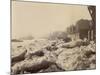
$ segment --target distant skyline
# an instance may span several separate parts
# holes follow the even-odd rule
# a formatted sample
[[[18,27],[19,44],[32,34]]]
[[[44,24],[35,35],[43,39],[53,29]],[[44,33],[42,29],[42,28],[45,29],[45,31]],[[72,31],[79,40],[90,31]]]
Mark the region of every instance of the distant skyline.
[[[28,2],[16,1],[12,1],[12,38],[18,38],[26,36],[31,35],[35,37],[40,37],[54,31],[62,31],[66,29],[66,27],[71,26],[69,25],[75,24],[78,20],[82,19],[86,19],[91,20],[91,18],[87,8],[87,6],[75,5],[59,4],[43,3]]]

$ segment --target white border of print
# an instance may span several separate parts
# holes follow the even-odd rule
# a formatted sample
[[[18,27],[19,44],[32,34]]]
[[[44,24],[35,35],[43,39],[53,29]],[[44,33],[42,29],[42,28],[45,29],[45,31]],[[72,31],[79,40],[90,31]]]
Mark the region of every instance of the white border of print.
[[[10,0],[0,0],[0,75],[10,75]],[[96,49],[97,53],[97,65],[96,70],[90,70],[76,71],[62,72],[46,73],[39,73],[36,75],[57,75],[55,74],[62,75],[67,75],[65,74],[70,75],[68,74],[73,75],[90,75],[88,74],[93,75],[98,75],[100,70],[99,71],[100,67],[100,58],[99,60],[100,54],[100,46],[99,48],[100,42],[99,44],[100,38],[100,33],[99,35],[100,29],[99,30],[100,26],[99,24],[100,24],[99,20],[100,12],[99,8],[100,6],[99,2],[100,4],[99,0],[98,1],[97,3],[97,0],[27,0],[28,1],[34,1],[49,2],[60,3],[64,3],[79,4],[92,5],[96,5],[97,11],[97,25],[96,23],[97,27],[96,26],[97,30],[97,35],[96,33],[97,40],[96,47],[97,45]],[[23,0],[25,1],[27,1],[25,0]],[[29,75],[31,75],[30,73]]]

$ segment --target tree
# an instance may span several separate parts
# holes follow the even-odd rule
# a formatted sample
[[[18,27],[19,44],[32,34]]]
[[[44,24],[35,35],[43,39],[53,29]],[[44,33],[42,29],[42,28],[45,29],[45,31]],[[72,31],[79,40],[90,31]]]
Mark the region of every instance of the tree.
[[[76,30],[78,34],[79,32],[79,36],[81,39],[88,38],[88,31],[92,29],[92,25],[90,20],[80,19],[82,20],[77,21],[76,26]]]
[[[89,30],[91,28],[90,21],[89,20],[81,19],[78,21],[77,20],[76,26],[77,32],[80,32],[82,30]]]
[[[76,29],[75,25],[71,25],[65,29],[68,31],[65,31],[69,34],[73,34],[76,33]]]

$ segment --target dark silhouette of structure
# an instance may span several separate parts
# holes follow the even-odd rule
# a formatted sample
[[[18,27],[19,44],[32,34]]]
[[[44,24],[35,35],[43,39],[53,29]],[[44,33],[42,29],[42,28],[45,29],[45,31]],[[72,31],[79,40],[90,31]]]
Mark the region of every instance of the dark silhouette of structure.
[[[90,26],[90,30],[88,32],[88,40],[96,40],[96,6],[88,6],[88,10],[92,19],[93,20],[89,23],[91,23]]]

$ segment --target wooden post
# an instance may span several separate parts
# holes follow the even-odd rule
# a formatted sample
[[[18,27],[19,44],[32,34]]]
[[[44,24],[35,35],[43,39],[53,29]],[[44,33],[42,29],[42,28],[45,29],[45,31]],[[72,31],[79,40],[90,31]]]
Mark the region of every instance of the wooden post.
[[[93,30],[91,30],[91,39],[93,42],[94,37]]]
[[[90,41],[90,29],[88,32],[88,41]]]

